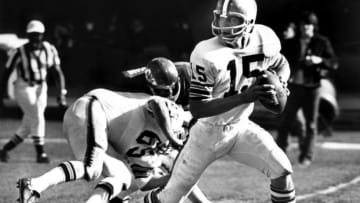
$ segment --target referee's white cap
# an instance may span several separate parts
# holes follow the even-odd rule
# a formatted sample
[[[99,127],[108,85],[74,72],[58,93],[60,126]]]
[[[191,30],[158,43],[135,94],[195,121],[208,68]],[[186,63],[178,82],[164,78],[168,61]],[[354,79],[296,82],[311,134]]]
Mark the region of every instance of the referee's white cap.
[[[26,33],[33,33],[35,32],[40,33],[44,33],[45,31],[45,27],[43,23],[41,21],[37,20],[31,20],[28,24],[26,29]]]

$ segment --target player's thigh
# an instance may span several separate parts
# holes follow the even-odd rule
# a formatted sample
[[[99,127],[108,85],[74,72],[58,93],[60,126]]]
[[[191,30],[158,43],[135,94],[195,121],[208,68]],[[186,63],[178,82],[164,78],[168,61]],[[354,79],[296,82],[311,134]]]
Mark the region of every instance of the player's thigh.
[[[87,139],[86,135],[87,135],[86,121],[85,117],[80,117],[76,116],[74,112],[72,112],[69,107],[64,116],[63,126],[63,130],[64,134],[68,141],[74,155],[77,160],[81,160],[84,156],[86,149],[87,143]]]
[[[36,93],[34,88],[32,87],[28,87],[24,85],[20,85],[22,86],[16,86],[15,89],[15,98],[17,103],[20,107],[22,109],[23,113],[28,115],[32,115],[36,114],[35,108],[36,100]]]
[[[214,148],[217,138],[216,130],[208,125],[201,122],[197,122],[191,129],[189,139],[180,152],[176,160],[172,170],[172,179],[182,183],[186,185],[189,184],[194,184],[198,179],[206,168],[217,158]]]
[[[104,113],[99,105],[92,106],[87,97],[83,97],[74,102],[67,110],[64,115],[63,130],[65,136],[68,140],[75,156],[77,159],[81,159],[84,157],[86,150],[90,147],[95,147],[88,144],[91,144],[97,146],[106,150],[107,146],[106,125],[106,119]],[[90,112],[92,114],[89,119]],[[95,117],[98,119],[90,119]]]
[[[245,128],[243,130],[239,130],[237,137],[237,141],[232,149],[228,154],[237,161],[244,164],[257,169],[263,173],[268,177],[272,178],[277,178],[284,175],[291,173],[292,171],[291,163],[285,153],[278,147],[270,133],[251,121],[248,121]]]
[[[36,106],[38,107],[37,110],[40,115],[43,115],[44,112],[47,104],[47,94],[48,88],[46,83],[43,83],[37,87],[37,102]]]

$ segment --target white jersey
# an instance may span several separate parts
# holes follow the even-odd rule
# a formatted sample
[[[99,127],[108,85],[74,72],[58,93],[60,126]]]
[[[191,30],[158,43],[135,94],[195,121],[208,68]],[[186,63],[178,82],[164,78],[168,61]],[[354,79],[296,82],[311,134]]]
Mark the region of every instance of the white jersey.
[[[200,42],[195,48],[191,55],[190,60],[193,74],[191,79],[190,96],[190,100],[210,100],[218,98],[222,98],[240,93],[250,86],[254,84],[256,76],[262,71],[269,68],[275,68],[283,63],[283,57],[280,53],[281,46],[280,41],[272,29],[266,26],[256,24],[250,39],[249,45],[243,49],[236,49],[227,47],[219,43],[219,41],[216,37]],[[252,113],[253,109],[254,103],[239,105],[239,106],[221,114],[211,117],[201,118],[201,120],[216,124],[224,124],[233,123],[243,118],[247,118]]]
[[[160,155],[159,151],[163,150],[162,147],[168,140],[160,129],[154,117],[150,108],[147,103],[150,99],[155,98],[166,101],[169,110],[169,114],[173,124],[172,128],[176,132],[179,128],[183,128],[183,124],[186,120],[185,113],[178,105],[168,99],[156,96],[152,96],[142,93],[115,92],[103,89],[95,89],[86,95],[96,97],[104,111],[107,121],[107,134],[109,143],[119,154],[127,159],[130,163],[139,165],[142,167],[155,167],[161,164],[161,159],[158,158]]]

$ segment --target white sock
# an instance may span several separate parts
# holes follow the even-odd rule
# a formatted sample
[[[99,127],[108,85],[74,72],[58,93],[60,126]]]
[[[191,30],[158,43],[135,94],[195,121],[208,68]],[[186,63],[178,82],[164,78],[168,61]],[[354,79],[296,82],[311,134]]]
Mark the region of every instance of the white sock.
[[[40,193],[52,186],[56,185],[61,183],[68,182],[84,178],[85,172],[84,166],[82,162],[80,161],[68,161],[62,163],[58,166],[54,168],[42,175],[38,177],[34,178],[31,179],[31,185],[32,189],[33,189]]]
[[[35,190],[40,193],[45,190],[52,186],[65,182],[65,175],[63,170],[61,167],[57,167],[38,177],[34,178],[31,179],[31,186],[33,190]]]

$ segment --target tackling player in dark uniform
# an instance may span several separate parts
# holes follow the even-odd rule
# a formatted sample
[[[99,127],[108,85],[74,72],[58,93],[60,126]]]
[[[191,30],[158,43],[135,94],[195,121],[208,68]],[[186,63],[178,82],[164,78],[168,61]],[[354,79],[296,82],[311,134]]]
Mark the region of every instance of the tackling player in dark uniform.
[[[174,62],[178,73],[177,72],[178,81],[172,89],[160,89],[155,86],[149,85],[149,80],[151,80],[148,76],[150,72],[153,74],[160,74],[163,72],[150,67],[147,68],[143,67],[122,72],[125,76],[124,81],[124,87],[119,88],[124,91],[138,92],[142,92],[150,94],[157,92],[164,96],[171,94],[176,97],[175,102],[180,105],[185,109],[183,110],[188,110],[189,100],[189,95],[188,91],[190,86],[191,74],[191,70],[190,63],[186,62]],[[152,59],[155,60],[163,61],[168,61],[168,59],[161,57]]]

